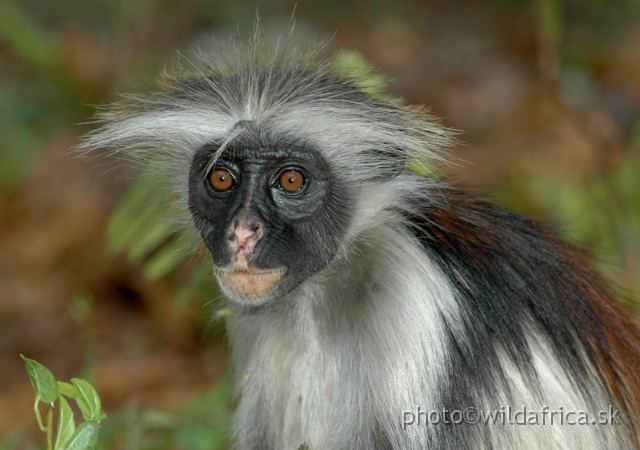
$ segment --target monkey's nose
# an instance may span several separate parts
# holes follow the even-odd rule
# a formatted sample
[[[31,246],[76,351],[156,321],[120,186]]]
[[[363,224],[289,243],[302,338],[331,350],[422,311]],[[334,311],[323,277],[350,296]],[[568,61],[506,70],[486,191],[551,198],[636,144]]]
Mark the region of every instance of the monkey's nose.
[[[244,261],[248,261],[256,246],[262,238],[264,234],[264,226],[261,221],[255,218],[244,218],[236,220],[231,231],[229,239],[230,248],[235,257],[236,262]]]
[[[247,228],[251,231],[253,232],[257,232],[261,227],[262,226],[260,222],[256,220],[257,221],[250,221],[246,223]]]
[[[261,229],[262,227],[260,223],[256,221],[242,223],[233,231],[238,241],[238,248],[242,251],[247,251],[251,247],[250,251],[253,251],[253,249],[262,236]]]

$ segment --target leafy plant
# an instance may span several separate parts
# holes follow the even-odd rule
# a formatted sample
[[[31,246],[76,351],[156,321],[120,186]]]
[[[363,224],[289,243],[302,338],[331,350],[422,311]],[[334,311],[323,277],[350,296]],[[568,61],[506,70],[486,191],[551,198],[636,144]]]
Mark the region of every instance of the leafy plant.
[[[72,378],[70,383],[58,381],[50,370],[36,361],[20,355],[25,363],[27,372],[36,394],[34,405],[34,411],[40,430],[46,434],[47,450],[86,450],[96,448],[99,424],[107,416],[102,410],[100,399],[94,387],[84,379]],[[73,412],[67,398],[75,400],[84,420],[76,426]],[[46,404],[47,412],[43,423],[40,409],[40,402]],[[57,426],[53,423],[57,412]]]

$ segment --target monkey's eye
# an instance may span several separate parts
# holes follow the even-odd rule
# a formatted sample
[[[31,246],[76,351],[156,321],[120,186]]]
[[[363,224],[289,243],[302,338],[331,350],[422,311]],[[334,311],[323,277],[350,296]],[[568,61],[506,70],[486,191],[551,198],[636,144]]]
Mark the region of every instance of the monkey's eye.
[[[277,186],[284,191],[288,193],[296,193],[301,191],[304,187],[306,182],[306,178],[299,170],[293,169],[287,169],[281,173],[278,178]]]
[[[223,167],[215,167],[211,173],[208,178],[209,183],[214,190],[219,192],[223,192],[228,190],[235,185],[235,181],[234,177],[230,171]]]

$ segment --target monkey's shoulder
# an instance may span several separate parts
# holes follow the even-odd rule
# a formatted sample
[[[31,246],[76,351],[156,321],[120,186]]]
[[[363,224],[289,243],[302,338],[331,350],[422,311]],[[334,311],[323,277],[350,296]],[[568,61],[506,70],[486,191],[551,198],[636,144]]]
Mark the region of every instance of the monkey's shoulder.
[[[623,358],[618,353],[632,353],[626,357],[640,363],[640,331],[618,305],[613,290],[592,266],[590,258],[586,252],[567,242],[548,226],[534,220],[499,207],[484,199],[459,189],[440,186],[431,190],[429,197],[433,199],[408,215],[408,227],[424,248],[429,258],[449,280],[458,292],[459,306],[475,313],[477,318],[474,331],[476,337],[485,334],[488,342],[497,336],[514,355],[526,347],[519,321],[524,318],[549,340],[567,366],[580,367],[580,358],[575,349],[584,345],[575,337],[590,331],[592,341],[582,349],[596,361],[606,354],[604,366]],[[615,335],[609,335],[608,330],[615,322],[622,331]],[[636,382],[640,390],[640,376]]]
[[[584,252],[564,239],[549,225],[503,208],[487,199],[459,188],[447,186],[431,186],[427,188],[428,201],[413,205],[407,216],[409,227],[424,246],[439,253],[449,253],[453,256],[478,258],[482,261],[502,256],[510,259],[514,256],[533,258],[540,263],[540,258],[555,261],[577,258],[581,260],[587,258]]]
[[[527,217],[505,210],[486,200],[456,188],[440,186],[432,189],[428,198],[432,198],[407,215],[407,226],[420,243],[428,256],[459,293],[459,302],[463,307],[480,312],[487,332],[496,333],[513,342],[519,342],[519,326],[514,329],[511,322],[514,317],[526,317],[549,334],[560,349],[574,340],[569,331],[557,332],[561,330],[593,329],[602,330],[607,319],[619,321],[622,316],[617,306],[613,291],[592,266],[587,254],[563,239],[548,226]]]

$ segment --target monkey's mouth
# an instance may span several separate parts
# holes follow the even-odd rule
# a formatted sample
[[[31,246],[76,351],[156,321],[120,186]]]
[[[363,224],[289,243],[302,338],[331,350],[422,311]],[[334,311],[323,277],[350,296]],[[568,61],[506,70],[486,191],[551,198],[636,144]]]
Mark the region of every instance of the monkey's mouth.
[[[286,272],[284,269],[244,269],[222,268],[216,268],[215,273],[220,283],[222,288],[234,297],[238,297],[249,300],[257,300],[269,296],[284,277]]]

